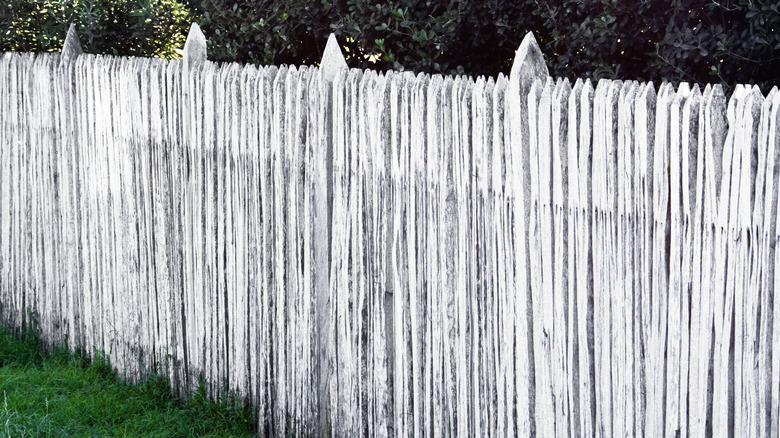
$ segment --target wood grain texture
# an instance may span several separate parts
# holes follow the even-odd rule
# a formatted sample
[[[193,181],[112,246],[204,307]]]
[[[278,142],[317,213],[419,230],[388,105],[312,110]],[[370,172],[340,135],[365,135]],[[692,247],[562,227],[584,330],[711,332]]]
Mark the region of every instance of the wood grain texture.
[[[340,63],[325,75],[315,66],[262,67],[73,54],[66,55],[1,54],[0,72],[0,321],[16,330],[35,326],[46,343],[103,354],[128,381],[138,381],[153,368],[169,377],[176,394],[185,396],[201,384],[212,398],[235,392],[255,406],[260,436],[742,436],[777,437],[780,426],[780,300],[775,297],[777,267],[780,93],[774,89],[764,97],[756,87],[738,86],[728,101],[720,86],[679,85],[556,79],[530,73],[475,79],[345,69]]]

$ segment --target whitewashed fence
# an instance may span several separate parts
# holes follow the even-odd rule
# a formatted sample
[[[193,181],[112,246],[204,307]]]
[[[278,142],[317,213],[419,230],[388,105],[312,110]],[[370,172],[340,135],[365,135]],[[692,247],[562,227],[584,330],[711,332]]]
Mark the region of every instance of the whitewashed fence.
[[[260,435],[409,436],[778,436],[780,422],[780,302],[774,297],[776,264],[780,93],[739,85],[727,103],[722,88],[612,81],[551,80],[533,37],[525,37],[510,77],[478,79],[348,70],[333,39],[321,67],[259,67],[205,62],[205,39],[193,25],[182,62],[82,54],[73,29],[62,54],[2,54],[0,68],[0,316],[4,325],[18,328],[35,322],[47,343],[106,352],[113,366],[134,381],[153,368],[169,376],[177,393],[186,394],[202,379],[212,395],[235,390],[256,407]]]

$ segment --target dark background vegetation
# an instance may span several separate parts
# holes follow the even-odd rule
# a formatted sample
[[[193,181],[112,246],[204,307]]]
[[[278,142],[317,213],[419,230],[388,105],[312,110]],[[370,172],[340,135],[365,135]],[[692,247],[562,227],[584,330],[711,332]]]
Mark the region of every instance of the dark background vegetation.
[[[631,79],[699,83],[722,83],[729,89],[736,83],[759,84],[765,92],[780,79],[780,13],[778,2],[754,0],[598,0],[390,0],[374,2],[359,0],[188,0],[82,1],[0,0],[0,51],[56,51],[61,47],[69,22],[77,23],[83,48],[90,53],[174,57],[179,55],[190,21],[199,22],[209,41],[208,53],[210,60],[248,62],[263,64],[316,64],[320,59],[328,34],[336,33],[351,67],[451,74],[488,75],[508,73],[517,47],[527,31],[534,31],[553,76]]]

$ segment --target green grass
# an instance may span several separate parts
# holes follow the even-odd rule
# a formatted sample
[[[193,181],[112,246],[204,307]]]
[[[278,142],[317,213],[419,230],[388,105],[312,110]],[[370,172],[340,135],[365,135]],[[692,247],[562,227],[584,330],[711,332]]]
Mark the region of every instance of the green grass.
[[[217,405],[208,401],[203,390],[199,390],[185,403],[172,397],[168,381],[161,376],[150,375],[140,385],[132,385],[122,382],[103,359],[92,361],[82,354],[71,354],[65,349],[58,349],[52,354],[43,353],[41,342],[34,336],[25,336],[20,339],[11,336],[7,330],[0,328],[0,437],[189,437],[244,437],[255,436],[251,411],[234,402],[223,400]]]

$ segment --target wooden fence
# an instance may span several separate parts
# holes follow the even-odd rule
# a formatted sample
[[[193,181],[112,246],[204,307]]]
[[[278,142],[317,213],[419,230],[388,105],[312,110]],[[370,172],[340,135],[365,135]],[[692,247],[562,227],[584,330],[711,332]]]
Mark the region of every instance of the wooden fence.
[[[780,94],[738,85],[728,103],[720,86],[655,85],[635,82],[550,79],[534,39],[526,36],[510,76],[478,79],[348,70],[333,39],[320,67],[263,67],[207,63],[204,37],[194,25],[182,61],[83,55],[72,30],[62,54],[3,54],[0,60],[0,319],[11,328],[35,324],[46,342],[106,353],[115,368],[134,381],[153,368],[169,376],[176,393],[185,394],[202,381],[211,395],[234,391],[256,406],[260,435],[409,436],[778,436],[780,420],[780,312],[776,268]]]

